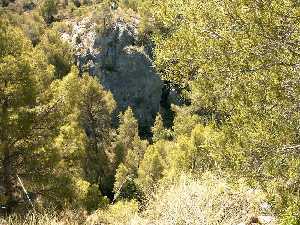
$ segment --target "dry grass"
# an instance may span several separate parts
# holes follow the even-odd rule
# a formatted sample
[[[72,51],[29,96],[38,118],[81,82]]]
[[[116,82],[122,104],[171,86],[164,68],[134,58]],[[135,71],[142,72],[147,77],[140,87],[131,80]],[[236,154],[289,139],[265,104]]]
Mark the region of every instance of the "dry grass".
[[[233,186],[228,184],[225,179],[214,176],[210,174],[207,174],[200,179],[195,179],[188,176],[182,176],[176,184],[166,186],[162,186],[143,212],[139,212],[137,202],[133,201],[126,202],[120,201],[104,210],[99,210],[87,217],[84,212],[77,212],[67,211],[61,214],[57,215],[49,213],[42,213],[29,214],[23,218],[16,216],[12,216],[3,221],[0,220],[0,225],[69,225],[172,225],[237,225],[247,221],[253,216],[266,215],[271,215],[270,208],[266,202],[263,193],[258,190],[252,189],[247,186],[242,182],[238,182]],[[265,224],[272,225],[276,225],[275,221]]]
[[[249,217],[256,215],[271,214],[261,207],[265,200],[264,195],[258,190],[251,189],[242,183],[238,183],[235,188],[231,186],[223,179],[208,174],[201,179],[197,180],[183,175],[178,184],[172,186],[167,190],[161,189],[150,204],[148,208],[141,216],[134,219],[128,224],[135,225],[190,225],[234,225],[249,220]]]
[[[75,212],[73,211],[67,210],[61,213],[54,213],[54,211],[50,211],[38,212],[30,212],[25,215],[12,215],[6,218],[0,218],[0,225],[82,225],[85,223],[87,216],[84,211],[79,211]]]
[[[163,185],[158,192],[150,202],[145,211],[139,213],[135,204],[131,203],[119,203],[115,206],[111,206],[108,210],[103,211],[99,211],[92,216],[93,222],[87,225],[101,224],[106,225],[236,225],[248,221],[252,216],[271,215],[270,209],[269,205],[265,202],[265,197],[261,191],[250,188],[241,181],[237,182],[234,186],[228,184],[225,179],[217,177],[211,174],[206,174],[200,179],[195,179],[188,176],[182,176],[177,183],[167,187]],[[274,221],[266,224],[275,225]]]

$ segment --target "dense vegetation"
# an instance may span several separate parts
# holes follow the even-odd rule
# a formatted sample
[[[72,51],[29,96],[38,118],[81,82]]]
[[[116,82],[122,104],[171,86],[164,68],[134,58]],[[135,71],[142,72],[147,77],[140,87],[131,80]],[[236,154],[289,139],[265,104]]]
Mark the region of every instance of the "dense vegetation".
[[[300,225],[300,149],[300,4],[293,0],[269,0],[265,1],[239,0],[155,0],[128,0],[91,2],[87,1],[47,1],[11,3],[3,0],[0,12],[0,200],[10,224],[23,220],[28,224],[45,224],[49,219],[55,224],[63,217],[67,224],[185,224],[237,224],[246,220],[249,215],[267,214],[275,216],[282,225]],[[72,47],[61,39],[58,31],[63,20],[83,15],[91,10],[112,10],[111,5],[129,9],[141,16],[140,37],[142,44],[152,42],[155,68],[163,80],[184,99],[185,104],[171,107],[176,116],[171,127],[164,126],[164,119],[159,112],[152,128],[152,137],[145,141],[139,136],[138,123],[131,108],[120,114],[118,128],[112,127],[112,117],[116,104],[111,93],[103,88],[99,80],[87,74],[80,75],[74,63]],[[32,205],[36,209],[36,217],[24,213],[32,210]]]

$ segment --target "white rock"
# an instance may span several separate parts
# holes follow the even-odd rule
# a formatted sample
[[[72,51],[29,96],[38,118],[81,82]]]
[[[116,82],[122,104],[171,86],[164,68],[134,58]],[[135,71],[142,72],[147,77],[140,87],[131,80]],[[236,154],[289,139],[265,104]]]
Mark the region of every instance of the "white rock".
[[[271,216],[258,216],[259,221],[263,224],[270,224],[274,222],[275,222],[275,217]]]

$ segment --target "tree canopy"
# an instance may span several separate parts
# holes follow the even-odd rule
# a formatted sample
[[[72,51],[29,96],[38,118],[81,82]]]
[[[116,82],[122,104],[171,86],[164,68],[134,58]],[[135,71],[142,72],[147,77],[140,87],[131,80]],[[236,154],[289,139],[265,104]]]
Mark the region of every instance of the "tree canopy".
[[[245,201],[248,192],[263,193],[264,200],[281,225],[299,225],[300,187],[300,137],[300,4],[293,0],[254,1],[250,0],[182,0],[104,1],[98,4],[87,1],[66,2],[62,3],[52,0],[45,0],[32,12],[10,12],[11,8],[0,12],[0,203],[6,206],[9,213],[15,212],[24,198],[23,183],[29,191],[28,196],[41,195],[43,207],[83,209],[92,212],[98,208],[100,221],[110,224],[129,223],[128,215],[137,219],[140,212],[163,216],[153,208],[164,203],[168,212],[181,204],[171,199],[173,190],[183,196],[177,196],[198,209],[208,205],[193,201],[194,192],[209,202],[208,195],[215,201],[232,198],[232,194],[236,189],[241,202]],[[111,93],[102,86],[101,74],[80,74],[74,63],[74,47],[63,41],[53,21],[68,19],[76,22],[75,14],[88,17],[102,7],[111,15],[136,18],[139,33],[134,43],[142,51],[151,51],[154,68],[167,86],[150,135],[145,139],[139,136],[139,125],[132,107],[120,113],[118,122],[112,121],[118,104]],[[98,41],[111,41],[107,36],[108,29],[101,33]],[[96,55],[94,64],[101,72],[102,58]],[[183,182],[182,177],[189,177],[190,186]],[[166,109],[163,101],[175,103]],[[185,100],[178,104],[172,97]],[[221,224],[225,217],[221,216],[216,224]],[[170,119],[164,117],[168,113],[175,116]],[[204,196],[200,189],[209,192]],[[244,214],[241,206],[238,213]]]

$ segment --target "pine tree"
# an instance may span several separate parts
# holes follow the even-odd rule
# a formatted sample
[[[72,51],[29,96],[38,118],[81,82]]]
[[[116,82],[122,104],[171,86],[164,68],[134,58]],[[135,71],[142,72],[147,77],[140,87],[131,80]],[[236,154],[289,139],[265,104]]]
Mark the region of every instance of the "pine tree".
[[[91,209],[97,206],[101,201],[106,202],[102,196],[108,188],[104,187],[103,179],[112,174],[106,171],[112,171],[109,162],[107,148],[110,144],[111,133],[110,118],[115,105],[111,94],[104,90],[97,80],[88,76],[79,77],[78,72],[75,68],[60,80],[54,80],[54,67],[48,64],[47,58],[41,48],[33,48],[29,40],[25,36],[20,29],[9,25],[6,21],[1,21],[0,26],[0,102],[1,106],[0,117],[0,159],[2,165],[0,171],[5,190],[5,203],[10,211],[14,209],[21,197],[19,192],[18,175],[22,179],[26,187],[33,193],[44,193],[48,198],[48,205],[54,204],[58,207],[69,206],[85,206]],[[93,185],[98,185],[98,192],[92,189]],[[98,202],[91,202],[92,197]]]
[[[172,140],[173,136],[173,132],[171,130],[165,129],[163,121],[163,119],[160,113],[157,114],[154,124],[152,128],[153,138],[152,137],[153,142],[156,142],[160,140]]]
[[[104,90],[97,80],[87,75],[84,75],[81,82],[82,102],[80,106],[80,121],[82,128],[84,128],[87,135],[88,141],[86,152],[85,167],[85,173],[88,181],[94,184],[98,184],[102,193],[111,196],[113,169],[111,165],[111,153],[109,149],[112,138],[111,115],[115,107],[115,101],[114,101],[111,93]]]
[[[110,163],[110,153],[108,152],[111,139],[111,113],[115,107],[115,103],[110,93],[104,90],[100,83],[94,78],[87,75],[80,77],[77,69],[73,67],[70,73],[61,80],[55,80],[54,95],[63,100],[63,108],[61,108],[64,123],[60,128],[59,134],[54,141],[54,146],[60,156],[55,160],[58,162],[55,168],[55,177],[52,178],[52,183],[49,187],[55,190],[54,194],[56,206],[63,205],[73,207],[84,207],[91,210],[104,206],[108,201],[104,195],[109,195],[112,189],[111,181],[106,179],[112,176],[112,171]],[[64,185],[64,189],[58,188]]]
[[[164,134],[163,136],[164,128],[163,121],[161,116],[158,112],[158,116],[157,114],[154,124],[154,126],[152,128],[153,138],[152,138],[154,142],[155,142],[163,138]]]
[[[135,183],[135,179],[137,176],[137,171],[139,167],[145,151],[147,147],[147,141],[141,140],[138,134],[138,124],[131,109],[132,108],[128,108],[123,115],[120,115],[120,124],[118,130],[118,134],[117,141],[115,147],[115,153],[116,173],[114,187],[115,196],[114,199],[122,197],[129,198],[138,197],[137,188]]]
[[[72,64],[73,64],[73,51],[69,45],[68,43],[64,42],[56,31],[49,30],[45,32],[45,34],[41,37],[41,41],[38,46],[45,54],[47,56],[48,62],[54,66],[55,70],[55,78],[61,78],[68,74],[70,72]]]
[[[289,187],[288,183],[299,183],[300,177],[298,172],[299,155],[297,155],[299,140],[299,69],[298,65],[299,57],[299,20],[298,16],[299,6],[295,1],[288,0],[280,1],[224,1],[170,0],[162,1],[148,1],[148,10],[155,21],[156,27],[154,40],[155,42],[156,68],[161,72],[162,78],[187,90],[187,95],[191,101],[190,113],[199,115],[203,124],[214,123],[222,130],[222,145],[216,144],[210,151],[218,156],[220,165],[230,171],[236,171],[236,175],[246,176],[253,183],[258,182],[265,185],[270,192],[274,193],[274,188],[282,196],[282,200],[278,201],[278,212],[286,210],[290,216],[292,211],[299,211],[299,207],[293,208],[295,199],[299,199],[299,188]],[[182,118],[182,124],[176,126],[184,128],[187,123]],[[213,152],[218,146],[221,153]],[[194,136],[200,136],[201,131]],[[292,216],[298,222],[300,219]],[[284,194],[280,193],[285,190]]]
[[[51,160],[56,154],[53,148],[51,148],[51,142],[58,133],[59,127],[61,123],[59,107],[60,103],[59,99],[55,99],[51,94],[51,83],[53,79],[53,68],[46,63],[46,59],[43,53],[33,48],[30,42],[25,36],[21,30],[10,25],[5,21],[0,20],[0,25],[0,119],[0,148],[1,172],[6,193],[6,203],[10,211],[16,205],[17,197],[17,175],[27,177],[26,182],[35,181],[41,178],[41,181],[49,175],[45,167],[49,167],[53,166]]]
[[[138,169],[138,177],[136,178],[136,182],[138,186],[139,190],[141,190],[142,193],[148,197],[150,197],[152,193],[154,193],[155,189],[158,185],[159,181],[163,178],[163,173],[167,167],[166,163],[167,163],[166,157],[167,159],[168,150],[171,146],[171,144],[167,142],[161,141],[159,141],[154,144],[149,146],[146,151],[143,159],[140,164],[140,166]]]

